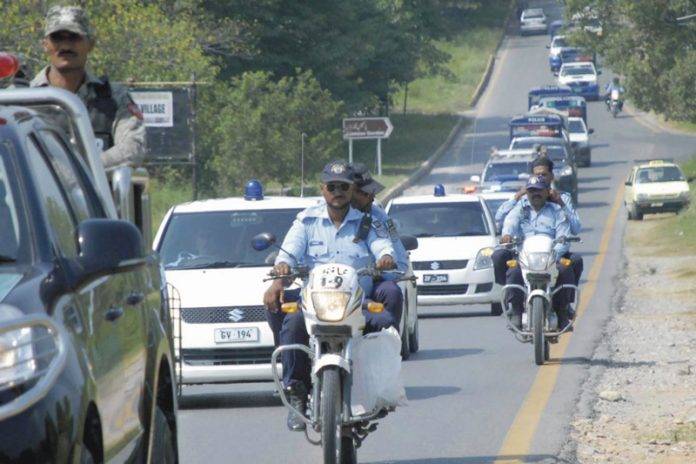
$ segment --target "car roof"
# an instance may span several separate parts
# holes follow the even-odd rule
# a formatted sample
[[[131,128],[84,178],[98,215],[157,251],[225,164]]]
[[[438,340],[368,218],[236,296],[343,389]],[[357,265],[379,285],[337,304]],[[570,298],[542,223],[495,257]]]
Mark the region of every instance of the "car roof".
[[[486,165],[493,164],[516,163],[522,162],[533,161],[536,157],[532,150],[526,149],[522,149],[513,151],[527,151],[529,154],[518,154],[514,156],[491,156]]]
[[[506,200],[513,197],[517,191],[509,190],[503,191],[483,191],[479,193],[479,196],[485,200],[491,200],[504,199]]]
[[[267,196],[260,200],[246,200],[242,197],[235,197],[216,199],[201,200],[175,205],[173,213],[195,213],[245,210],[269,210],[292,209],[303,209],[317,204],[324,199],[321,197],[291,197]]]
[[[551,95],[540,98],[539,102],[550,101],[575,101],[584,102],[586,101],[584,97],[577,95]]]
[[[568,118],[569,122],[574,121],[578,121],[583,123],[584,126],[584,121],[582,117],[570,117]]]
[[[542,8],[532,8],[528,9],[525,9],[523,12],[524,15],[537,14],[544,14],[544,12]]]
[[[465,202],[469,203],[480,202],[478,195],[474,194],[446,194],[443,196],[436,196],[432,195],[418,195],[397,197],[390,201],[389,205],[414,204],[450,203],[455,202]]]
[[[675,163],[669,161],[656,159],[657,160],[650,160],[646,162],[643,162],[634,167],[635,170],[647,168],[655,168],[672,166],[677,167],[681,172],[681,168]]]
[[[583,61],[581,62],[570,62],[564,63],[563,62],[562,67],[570,68],[575,67],[590,67],[594,68],[594,64],[590,61]]]
[[[531,156],[535,155],[533,149],[529,148],[522,148],[518,149],[510,149],[496,150],[490,154],[490,159],[505,159],[518,160],[520,157]]]

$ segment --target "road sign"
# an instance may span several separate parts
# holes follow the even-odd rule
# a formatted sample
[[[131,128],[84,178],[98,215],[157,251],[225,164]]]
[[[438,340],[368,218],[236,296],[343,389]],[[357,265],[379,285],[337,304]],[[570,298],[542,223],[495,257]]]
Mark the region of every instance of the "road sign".
[[[343,138],[348,140],[353,139],[379,139],[388,138],[394,128],[388,117],[365,117],[363,118],[353,118],[343,119]]]

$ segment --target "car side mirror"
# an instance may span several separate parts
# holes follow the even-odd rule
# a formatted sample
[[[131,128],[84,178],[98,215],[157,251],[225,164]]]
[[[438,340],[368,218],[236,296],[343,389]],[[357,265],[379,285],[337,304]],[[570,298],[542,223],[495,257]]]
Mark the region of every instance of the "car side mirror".
[[[602,73],[601,69],[600,71],[599,69],[597,72],[597,75],[601,75]]]
[[[470,181],[473,182],[479,183],[481,180],[480,176],[476,175],[472,175],[470,178]]]
[[[696,179],[695,177],[688,177],[687,179],[687,183],[691,183],[695,181],[694,180]]]
[[[632,184],[632,182],[628,181],[626,181],[625,184],[627,186],[631,186]]]
[[[404,235],[400,237],[402,244],[407,251],[411,251],[417,249],[418,247],[418,241],[416,237],[408,235]]]
[[[588,134],[592,134],[594,133],[594,129],[592,128],[591,127],[588,131]]]
[[[75,287],[89,281],[106,275],[125,272],[145,264],[145,249],[142,235],[135,225],[127,221],[110,219],[86,219],[79,224],[77,230],[77,237],[79,253],[75,263]]]
[[[551,48],[550,45],[547,44],[546,47],[546,49],[550,49]]]
[[[261,251],[265,250],[271,246],[276,243],[276,238],[274,234],[268,232],[264,232],[258,234],[252,238],[251,242],[252,248],[257,251]]]

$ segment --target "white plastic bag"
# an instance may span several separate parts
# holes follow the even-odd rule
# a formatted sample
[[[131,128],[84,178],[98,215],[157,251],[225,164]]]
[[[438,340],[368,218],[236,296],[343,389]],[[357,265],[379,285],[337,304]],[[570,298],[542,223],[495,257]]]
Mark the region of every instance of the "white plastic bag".
[[[401,341],[398,333],[394,327],[378,332],[365,335],[354,342],[352,354],[353,360],[353,383],[351,391],[351,408],[354,415],[362,414],[378,409],[389,407],[394,407],[406,404],[406,396],[401,377]]]

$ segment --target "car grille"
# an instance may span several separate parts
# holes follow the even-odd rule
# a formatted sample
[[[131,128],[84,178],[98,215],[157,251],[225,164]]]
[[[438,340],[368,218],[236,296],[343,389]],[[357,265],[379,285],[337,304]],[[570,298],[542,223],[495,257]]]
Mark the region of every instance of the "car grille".
[[[421,271],[429,271],[446,270],[463,269],[467,267],[468,260],[445,260],[441,261],[432,261],[412,262],[413,269]],[[435,267],[432,266],[435,264]]]
[[[419,295],[457,295],[466,294],[468,289],[468,284],[464,284],[462,285],[440,285],[418,286],[417,289]]]
[[[275,347],[261,347],[259,348],[230,348],[208,349],[182,349],[183,361],[188,365],[197,366],[245,365],[248,364],[267,364],[271,362],[271,356]]]
[[[262,306],[241,306],[235,307],[232,306],[228,307],[214,307],[192,308],[183,308],[182,313],[183,321],[189,324],[235,323],[242,323],[266,321],[266,309]]]

